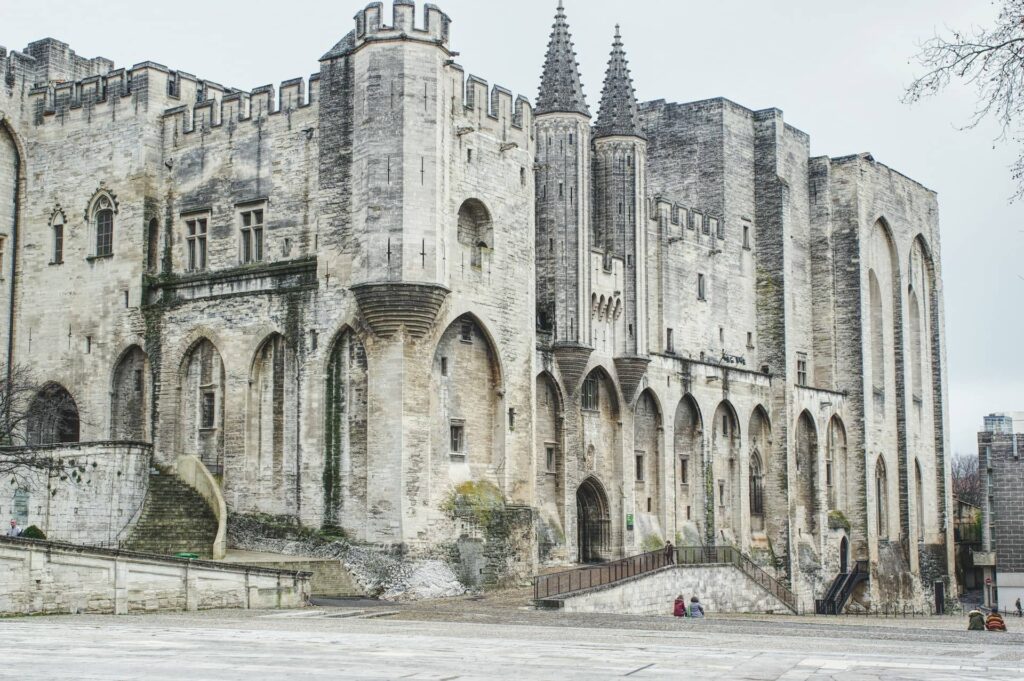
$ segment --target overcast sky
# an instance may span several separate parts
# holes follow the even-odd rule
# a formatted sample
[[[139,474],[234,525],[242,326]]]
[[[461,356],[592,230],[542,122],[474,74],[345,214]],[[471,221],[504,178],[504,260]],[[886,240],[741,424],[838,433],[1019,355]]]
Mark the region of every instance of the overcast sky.
[[[1007,203],[1014,189],[1007,169],[1017,153],[1013,146],[992,144],[999,131],[992,124],[970,131],[959,130],[973,112],[974,92],[962,85],[913,108],[898,101],[917,68],[910,62],[920,41],[945,28],[991,24],[997,9],[989,0],[819,0],[684,2],[645,0],[565,0],[589,102],[595,110],[615,24],[620,23],[639,98],[690,101],[722,95],[753,109],[775,107],[784,110],[786,121],[811,135],[813,155],[839,156],[863,151],[939,192],[944,282],[952,443],[954,452],[972,453],[984,413],[1024,408],[1024,314],[1020,314],[1024,277],[1024,205]],[[106,56],[122,67],[150,59],[232,87],[249,88],[311,74],[318,69],[317,59],[353,27],[352,17],[363,4],[357,1],[221,2],[186,0],[164,3],[117,0],[64,2],[0,0],[0,44],[21,50],[29,41],[48,36],[67,42],[82,56]],[[534,99],[556,0],[504,2],[473,0],[435,0],[453,18],[452,43],[467,71]]]

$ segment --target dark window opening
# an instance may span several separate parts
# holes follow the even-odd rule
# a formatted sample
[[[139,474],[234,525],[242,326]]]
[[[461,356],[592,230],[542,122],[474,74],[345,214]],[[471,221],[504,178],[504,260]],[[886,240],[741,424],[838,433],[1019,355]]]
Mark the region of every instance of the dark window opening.
[[[261,208],[256,210],[241,212],[242,223],[241,232],[241,262],[245,264],[262,261],[264,256],[264,212]]]
[[[211,429],[215,427],[215,417],[216,395],[214,391],[207,391],[202,393],[201,400],[201,414],[200,427],[204,429]]]
[[[113,212],[111,209],[104,209],[97,212],[96,217],[96,256],[107,256],[112,255]]]
[[[191,271],[205,271],[207,264],[207,218],[197,218],[186,220],[186,241],[188,258],[187,269]]]
[[[591,376],[584,380],[581,405],[584,410],[597,411],[599,407],[599,391],[598,380],[596,376]]]
[[[63,263],[64,223],[56,223],[53,227],[53,264],[59,264]]]
[[[450,436],[451,454],[463,454],[465,445],[464,436],[464,426],[462,425],[452,424],[450,428]]]
[[[635,464],[636,468],[635,473],[637,483],[638,482],[643,482],[645,479],[644,462],[644,453],[637,453],[635,456]]]

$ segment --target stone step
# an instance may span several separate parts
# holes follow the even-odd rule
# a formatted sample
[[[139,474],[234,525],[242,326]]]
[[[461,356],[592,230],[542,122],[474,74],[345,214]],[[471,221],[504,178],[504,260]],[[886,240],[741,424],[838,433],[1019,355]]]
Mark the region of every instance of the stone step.
[[[143,551],[170,555],[183,552],[194,553],[202,557],[209,557],[217,530],[217,521],[205,500],[177,476],[151,468],[147,495],[142,513],[131,535],[124,544],[125,549]]]

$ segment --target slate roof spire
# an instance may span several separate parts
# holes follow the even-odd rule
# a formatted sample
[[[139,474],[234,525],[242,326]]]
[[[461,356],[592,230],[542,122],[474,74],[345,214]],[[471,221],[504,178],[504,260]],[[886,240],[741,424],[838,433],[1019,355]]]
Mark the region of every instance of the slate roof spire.
[[[540,114],[556,112],[578,113],[590,117],[590,112],[585,100],[576,56],[564,9],[562,0],[559,1],[545,60],[535,114]]]
[[[594,137],[600,137],[617,135],[642,137],[639,124],[637,102],[620,33],[620,27],[616,25],[615,36],[606,74],[600,102]]]

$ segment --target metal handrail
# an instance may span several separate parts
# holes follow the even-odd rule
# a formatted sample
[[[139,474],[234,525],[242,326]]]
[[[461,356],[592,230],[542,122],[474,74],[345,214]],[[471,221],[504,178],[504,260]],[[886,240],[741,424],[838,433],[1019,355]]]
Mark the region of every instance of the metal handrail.
[[[664,550],[657,550],[606,563],[586,566],[547,575],[538,575],[534,577],[534,600],[540,600],[617,582],[664,567],[670,564]]]
[[[766,572],[751,559],[733,546],[690,546],[686,547],[675,547],[671,562],[662,549],[598,565],[581,567],[556,573],[534,576],[534,600],[538,601],[622,581],[672,564],[687,565],[733,564],[762,588],[796,612],[796,596],[792,591]]]

